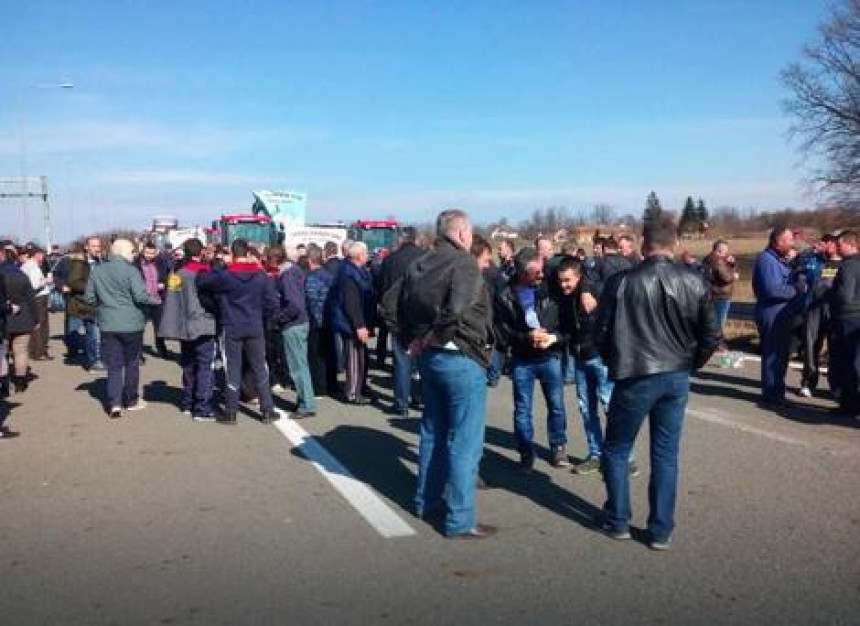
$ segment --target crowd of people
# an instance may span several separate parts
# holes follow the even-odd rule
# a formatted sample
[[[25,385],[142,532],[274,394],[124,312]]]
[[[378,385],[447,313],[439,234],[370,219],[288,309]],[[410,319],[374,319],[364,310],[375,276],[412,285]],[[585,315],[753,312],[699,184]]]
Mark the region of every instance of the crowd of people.
[[[178,360],[183,380],[179,410],[194,420],[236,424],[241,401],[256,404],[263,424],[279,420],[274,398],[294,389],[293,419],[313,418],[322,395],[360,406],[376,402],[367,380],[372,356],[382,368],[391,346],[394,401],[386,409],[402,418],[421,412],[418,485],[414,502],[418,516],[445,515],[445,535],[463,538],[491,537],[495,529],[477,522],[475,504],[487,392],[507,372],[513,384],[513,429],[522,469],[530,472],[539,457],[534,435],[534,386],[538,382],[547,408],[548,463],[581,474],[603,472],[607,490],[603,531],[617,539],[629,538],[629,477],[639,474],[632,447],[646,415],[651,418],[650,547],[667,549],[673,530],[681,428],[692,372],[725,346],[723,334],[738,273],[728,242],[719,239],[701,264],[688,254],[675,257],[676,230],[670,222],[647,223],[639,251],[630,235],[595,237],[591,252],[564,245],[558,254],[546,236],[519,250],[505,239],[497,250],[473,231],[467,213],[452,209],[439,214],[435,241],[424,241],[413,227],[404,228],[397,248],[383,259],[373,257],[364,242],[256,249],[240,238],[228,248],[191,239],[179,250],[163,254],[152,243],[115,239],[106,255],[103,241],[94,236],[50,264],[39,246],[4,243],[0,277],[0,395],[24,391],[34,377],[29,361],[49,359],[49,298],[53,290],[65,298],[64,334],[67,362],[107,376],[104,410],[112,420],[147,407],[139,392],[145,325],[153,325],[153,356]],[[854,231],[826,235],[807,251],[797,252],[792,230],[777,227],[755,265],[753,281],[762,352],[762,403],[766,407],[784,406],[786,367],[794,344],[804,357],[800,395],[809,396],[817,389],[823,345],[828,344],[830,390],[844,413],[859,414],[860,263]],[[574,385],[588,455],[571,463],[564,387]],[[0,438],[19,434],[3,424]],[[167,342],[178,342],[178,354],[172,354]]]

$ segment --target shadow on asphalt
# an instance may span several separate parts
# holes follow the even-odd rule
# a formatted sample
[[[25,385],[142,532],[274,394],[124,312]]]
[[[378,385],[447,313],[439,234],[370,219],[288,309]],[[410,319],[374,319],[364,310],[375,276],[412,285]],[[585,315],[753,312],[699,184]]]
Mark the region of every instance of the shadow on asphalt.
[[[75,390],[78,391],[85,391],[102,406],[103,410],[107,411],[107,381],[106,377],[100,376],[88,382],[80,383]]]
[[[341,425],[323,436],[313,437],[352,472],[354,477],[366,483],[405,510],[414,511],[413,499],[415,484],[415,476],[403,461],[417,463],[417,456],[406,441],[394,435],[367,427],[361,426]],[[295,455],[304,457],[297,447],[291,451]]]
[[[787,420],[809,425],[819,425],[824,424],[852,428],[860,428],[860,420],[851,416],[839,413],[829,408],[814,406],[802,403],[793,403],[787,407],[774,411],[778,415]],[[705,382],[698,382],[694,380],[691,384],[691,392],[705,396],[719,396],[741,401],[758,406],[761,400],[760,392],[753,393],[718,384],[709,384]]]
[[[155,380],[144,385],[142,392],[143,398],[146,402],[168,404],[180,409],[182,392],[181,388],[169,385],[164,381]]]
[[[538,506],[590,529],[596,529],[601,513],[600,508],[553,483],[549,474],[536,470],[526,473],[520,468],[519,463],[502,454],[485,447],[480,467],[480,474],[490,489],[501,489],[528,499]],[[485,441],[494,446],[515,449],[515,441],[511,433],[489,425],[486,429]],[[401,430],[417,434],[421,422],[417,419],[394,418],[388,421],[392,426]],[[410,473],[409,510],[412,510],[411,500],[415,477]],[[411,458],[418,460],[413,453]]]

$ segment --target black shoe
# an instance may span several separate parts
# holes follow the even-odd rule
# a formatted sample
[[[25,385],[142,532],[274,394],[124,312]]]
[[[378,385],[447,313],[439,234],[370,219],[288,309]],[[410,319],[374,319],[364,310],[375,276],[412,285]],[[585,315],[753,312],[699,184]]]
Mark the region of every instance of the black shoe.
[[[348,399],[347,402],[350,404],[361,406],[365,406],[371,404],[372,400],[365,396],[358,396],[352,399]]]
[[[307,410],[300,409],[292,413],[291,417],[294,419],[304,419],[314,417],[316,416],[316,412]]]
[[[462,533],[453,534],[446,537],[449,539],[480,540],[489,538],[497,534],[498,530],[496,527],[482,524],[477,524],[476,526]]]
[[[115,407],[110,410],[109,415],[110,419],[118,419],[122,417],[122,411],[119,407]]]
[[[216,422],[220,424],[227,425],[237,425],[237,417],[235,412],[230,412],[219,415],[216,419]]]
[[[262,424],[271,424],[280,419],[278,412],[273,409],[270,409],[263,412],[261,420]]]
[[[29,382],[27,377],[12,376],[12,383],[13,389],[15,393],[22,393],[26,391],[28,387]]]
[[[197,411],[192,413],[192,420],[202,422],[210,422],[216,420],[216,415],[214,411]]]

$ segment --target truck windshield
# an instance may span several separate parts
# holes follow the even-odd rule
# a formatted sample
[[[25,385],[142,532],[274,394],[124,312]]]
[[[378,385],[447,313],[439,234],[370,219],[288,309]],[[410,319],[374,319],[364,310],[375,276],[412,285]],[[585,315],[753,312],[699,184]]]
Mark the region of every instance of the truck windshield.
[[[359,230],[360,240],[364,242],[371,253],[382,248],[384,248],[390,251],[393,247],[397,239],[397,232],[395,228],[381,227],[369,228]]]
[[[226,226],[228,238],[228,242],[231,243],[237,239],[245,239],[246,241],[260,244],[269,245],[270,241],[270,226],[256,223],[243,223],[239,224],[230,224]]]

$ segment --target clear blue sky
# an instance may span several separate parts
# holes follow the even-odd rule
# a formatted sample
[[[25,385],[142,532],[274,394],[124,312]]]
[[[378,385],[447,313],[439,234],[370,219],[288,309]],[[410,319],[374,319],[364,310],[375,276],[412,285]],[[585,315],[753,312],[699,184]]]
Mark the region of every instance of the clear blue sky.
[[[21,175],[20,127],[24,136],[26,173],[47,175],[54,191],[55,226],[61,239],[107,226],[142,226],[153,214],[176,213],[183,221],[205,223],[223,211],[250,208],[252,188],[306,190],[311,219],[348,219],[390,215],[427,222],[445,205],[463,206],[483,222],[506,216],[514,222],[538,206],[563,205],[575,211],[606,201],[622,213],[640,213],[647,193],[653,188],[669,208],[678,208],[687,195],[702,196],[711,207],[727,205],[765,209],[815,204],[800,183],[799,155],[787,141],[778,73],[812,37],[827,8],[821,0],[623,1],[278,1],[32,1],[5,5],[0,53],[0,177]],[[2,201],[6,233],[24,228],[16,202]],[[59,81],[75,82],[73,91],[49,88]]]

